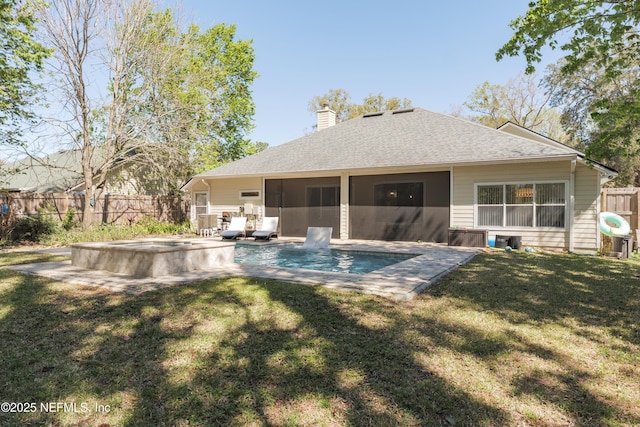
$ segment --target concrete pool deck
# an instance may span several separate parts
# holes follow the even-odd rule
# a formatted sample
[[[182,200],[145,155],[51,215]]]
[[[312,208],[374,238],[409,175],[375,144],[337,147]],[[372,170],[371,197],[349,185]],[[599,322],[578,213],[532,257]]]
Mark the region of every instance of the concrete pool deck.
[[[333,248],[349,250],[416,254],[418,256],[363,275],[253,265],[232,263],[204,270],[185,272],[179,274],[156,277],[137,277],[97,270],[90,270],[73,266],[70,261],[40,263],[16,265],[4,267],[18,272],[37,275],[72,284],[100,287],[111,291],[136,294],[206,279],[229,277],[249,277],[278,280],[297,284],[318,285],[334,289],[372,294],[403,300],[411,299],[444,275],[470,260],[483,250],[478,248],[454,247],[428,243],[343,240],[332,240],[331,244]],[[304,241],[300,239],[280,239],[268,242],[255,242],[248,239],[241,242],[245,244],[260,245],[274,245]],[[57,248],[50,253],[66,255],[71,253]],[[47,249],[40,249],[36,251],[49,253]]]

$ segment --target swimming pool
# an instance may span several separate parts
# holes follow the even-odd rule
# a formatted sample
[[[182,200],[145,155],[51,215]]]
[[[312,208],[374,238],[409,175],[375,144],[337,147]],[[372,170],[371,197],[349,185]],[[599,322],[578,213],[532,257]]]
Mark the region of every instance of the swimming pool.
[[[365,274],[407,260],[417,255],[409,254],[381,253],[330,249],[308,249],[301,246],[285,245],[258,246],[237,244],[235,250],[235,262],[256,265],[285,267],[357,274]]]

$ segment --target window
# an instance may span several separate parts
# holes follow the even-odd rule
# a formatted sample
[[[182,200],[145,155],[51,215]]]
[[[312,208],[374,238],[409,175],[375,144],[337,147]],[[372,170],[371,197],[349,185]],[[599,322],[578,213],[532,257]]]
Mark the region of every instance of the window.
[[[534,208],[533,203],[534,184],[519,184],[515,185],[505,185],[506,226],[523,227],[533,227],[533,212]]]
[[[208,194],[205,192],[196,192],[194,195],[194,210],[196,217],[201,214],[208,214]]]
[[[477,201],[477,225],[484,227],[546,227],[563,228],[565,224],[565,213],[566,207],[564,183],[528,183],[518,184],[478,185],[476,193]]]
[[[478,217],[478,225],[487,226],[502,226],[504,210],[503,206],[504,196],[503,197],[504,190],[503,185],[497,186],[478,186],[477,193]]]
[[[306,188],[306,195],[307,217],[310,224],[324,224],[326,220],[333,220],[339,217],[340,195],[340,188],[335,186],[311,186]]]
[[[413,207],[423,207],[423,202],[424,186],[422,182],[416,182],[412,183],[382,183],[374,185],[374,191],[375,195],[374,202],[374,206]]]
[[[307,207],[332,207],[339,206],[339,187],[330,187],[327,186],[323,187],[307,187]]]
[[[564,184],[553,183],[555,184],[538,184],[536,187],[536,224],[540,227],[564,227],[565,223],[565,188]]]

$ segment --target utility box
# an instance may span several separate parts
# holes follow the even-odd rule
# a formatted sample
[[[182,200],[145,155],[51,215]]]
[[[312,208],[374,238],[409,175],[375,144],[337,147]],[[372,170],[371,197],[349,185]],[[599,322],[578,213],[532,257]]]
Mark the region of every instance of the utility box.
[[[450,228],[448,230],[448,245],[451,246],[478,247],[487,247],[488,241],[488,230],[480,229]]]
[[[613,248],[613,252],[621,253],[621,258],[631,258],[633,250],[633,238],[630,234],[626,236],[616,237],[617,236],[612,237]]]

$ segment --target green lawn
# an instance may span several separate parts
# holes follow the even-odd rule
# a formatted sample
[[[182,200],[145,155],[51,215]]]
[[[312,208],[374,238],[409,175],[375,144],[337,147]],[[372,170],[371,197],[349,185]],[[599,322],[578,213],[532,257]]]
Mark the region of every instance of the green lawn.
[[[488,425],[640,425],[640,263],[570,255],[491,252],[479,256],[410,302],[399,302],[378,297],[264,280],[240,279],[211,280],[134,297],[66,284],[0,269],[0,402],[37,403],[34,413],[0,413],[0,425],[210,426],[215,425]],[[0,254],[0,265],[52,259],[40,255]]]

